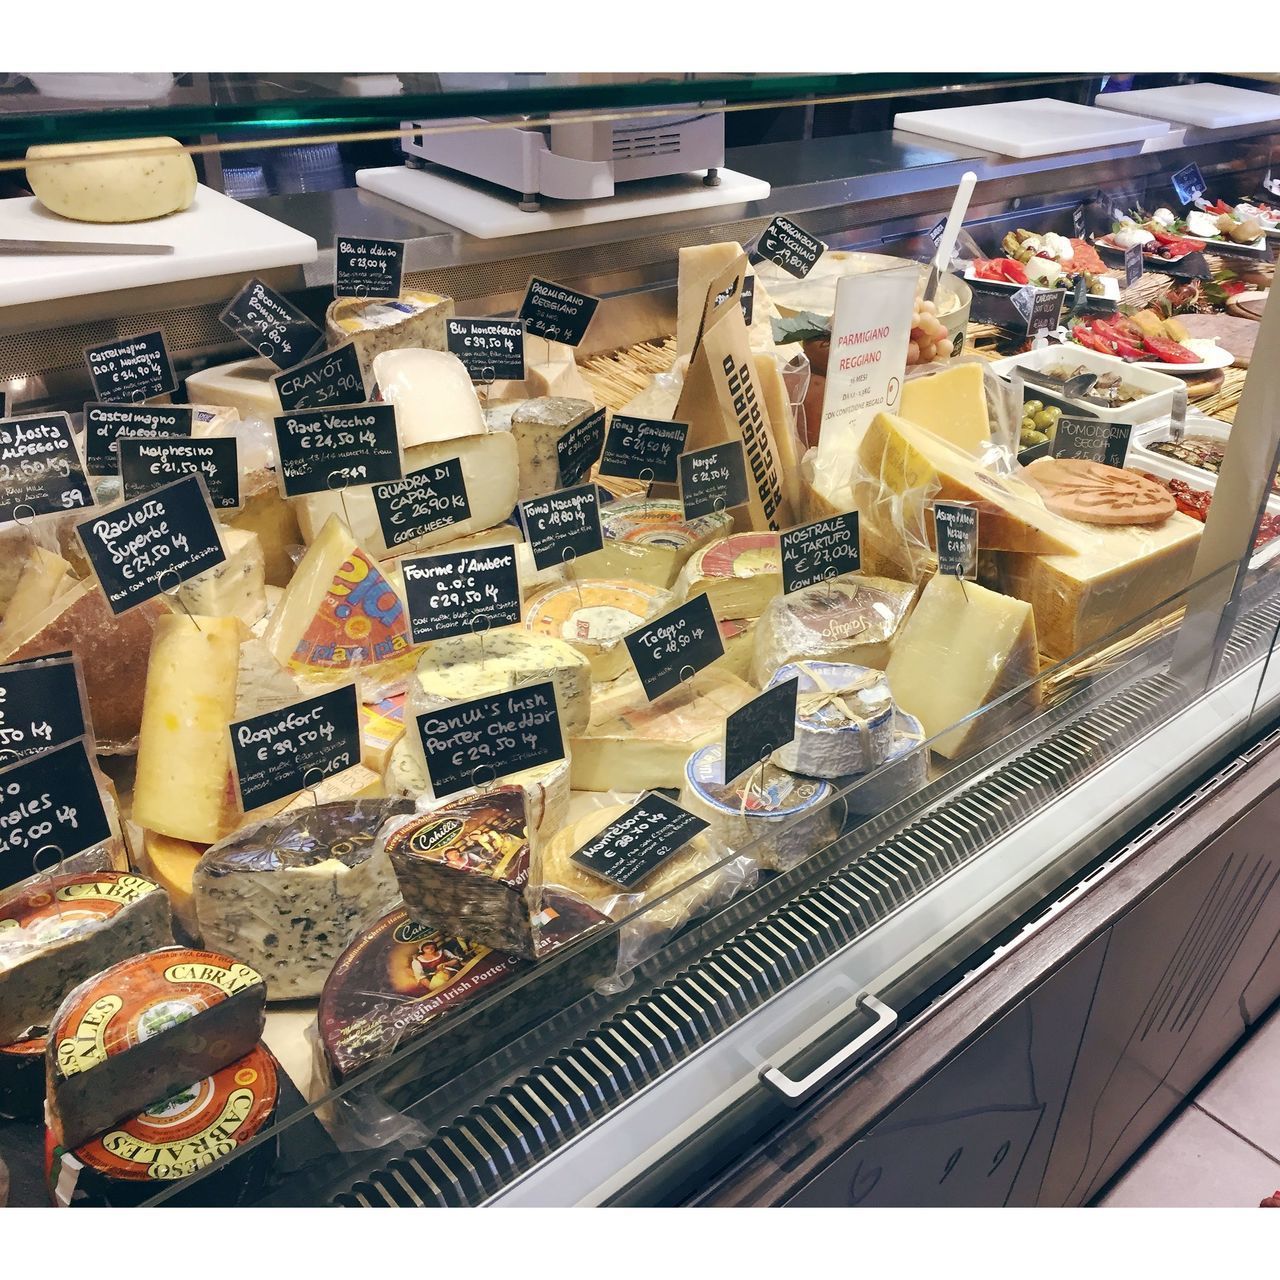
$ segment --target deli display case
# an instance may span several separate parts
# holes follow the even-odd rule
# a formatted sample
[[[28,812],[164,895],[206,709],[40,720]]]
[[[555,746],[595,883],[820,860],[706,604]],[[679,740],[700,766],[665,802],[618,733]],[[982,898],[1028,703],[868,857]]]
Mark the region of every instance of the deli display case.
[[[1088,1203],[1280,993],[1280,858],[1269,839],[1280,780],[1280,578],[1280,317],[1265,310],[1280,222],[1272,178],[1280,95],[1244,76],[1092,76],[352,76],[2,77],[0,87],[0,540],[0,1146],[14,1206],[1074,1205]]]

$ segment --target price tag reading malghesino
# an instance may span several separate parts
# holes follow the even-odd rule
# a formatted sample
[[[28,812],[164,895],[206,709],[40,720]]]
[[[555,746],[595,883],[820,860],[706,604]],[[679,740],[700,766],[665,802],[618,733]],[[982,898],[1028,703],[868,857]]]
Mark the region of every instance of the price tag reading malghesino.
[[[702,594],[626,635],[624,639],[647,698],[651,701],[693,677],[697,672],[724,655],[723,641],[708,596]]]
[[[858,512],[849,512],[784,531],[780,534],[783,590],[786,595],[823,581],[858,571],[860,567],[860,544]]]
[[[462,361],[472,381],[487,384],[500,380],[521,380],[525,379],[524,326],[523,321],[465,317],[446,319],[446,348]]]
[[[361,746],[356,685],[352,684],[229,725],[237,785],[242,809],[246,811],[293,795],[360,763]]]
[[[599,471],[600,475],[644,480],[650,483],[676,483],[678,476],[678,458],[683,451],[688,431],[688,423],[665,420],[641,418],[615,414],[611,420],[605,440]]]
[[[803,279],[811,270],[827,247],[824,242],[810,235],[790,220],[779,215],[766,227],[757,240],[756,251],[759,256],[773,262],[796,278]]]
[[[1205,192],[1207,186],[1197,164],[1192,163],[1174,173],[1171,180],[1175,193],[1183,205],[1190,205]]]
[[[977,576],[978,530],[979,511],[975,505],[959,502],[935,502],[933,512],[938,570],[940,575],[975,580]]]
[[[790,743],[795,735],[799,677],[793,677],[767,690],[727,717],[725,722],[724,779],[727,784],[769,758],[773,752]]]
[[[1051,456],[1084,459],[1119,468],[1124,468],[1133,424],[1103,421],[1095,418],[1061,417],[1058,423],[1051,448]]]
[[[117,438],[120,477],[125,500],[133,499],[184,475],[199,474],[204,478],[211,506],[217,509],[233,509],[239,506],[238,440],[234,437],[214,437],[195,439],[183,437],[140,437],[122,435]]]
[[[741,440],[734,439],[699,450],[681,453],[678,458],[680,491],[685,519],[690,520],[716,512],[729,510],[748,502],[748,483],[744,448]]]
[[[88,729],[84,715],[77,664],[73,657],[29,662],[0,667],[0,761],[11,761],[10,752],[24,758],[87,735]]]
[[[338,235],[335,250],[335,297],[396,298],[400,297],[405,251],[404,241]]]
[[[656,792],[648,792],[571,856],[571,860],[591,873],[628,891],[639,887],[672,856],[708,827],[709,823]]]
[[[324,340],[324,334],[306,315],[255,277],[235,296],[219,316],[220,322],[280,369],[287,369],[305,360]]]
[[[96,397],[101,401],[116,403],[139,402],[173,392],[178,385],[161,331],[152,331],[86,349],[84,353]]]
[[[367,399],[364,378],[353,341],[347,343],[296,365],[273,377],[273,381],[283,409],[287,412],[303,409],[315,409],[364,403]]]
[[[420,713],[415,719],[434,795],[449,796],[470,787],[487,785],[516,772],[564,759],[564,748],[554,685],[550,680]]]
[[[597,485],[587,484],[573,488],[560,490],[544,496],[519,503],[520,519],[537,568],[541,570],[559,566],[603,548]]]
[[[582,479],[601,456],[604,440],[606,410],[601,408],[565,433],[557,443],[558,466],[562,485],[572,486]]]
[[[514,545],[501,545],[464,552],[408,557],[401,561],[411,637],[414,644],[517,624],[521,621],[521,598]]]
[[[21,521],[48,514],[93,506],[93,499],[72,432],[69,417],[64,413],[0,420],[0,522]]]
[[[1139,281],[1144,272],[1143,246],[1135,243],[1124,250],[1124,265],[1125,287],[1130,288]]]
[[[189,406],[138,406],[118,405],[107,402],[89,402],[84,407],[86,466],[90,476],[115,476],[118,471],[116,440],[122,433],[134,436],[191,436],[194,410]]]
[[[190,475],[75,526],[113,612],[119,614],[163,592],[172,592],[178,585],[224,561],[225,555],[200,475]]]
[[[400,480],[403,470],[393,403],[372,403],[332,409],[301,411],[274,417],[281,480],[285,496],[291,497]]]
[[[399,546],[440,529],[470,519],[471,513],[461,458],[457,457],[433,464],[411,473],[401,481],[373,486],[373,497],[385,543],[389,548]]]
[[[530,281],[518,315],[528,333],[576,347],[580,344],[599,304],[599,298],[577,292],[554,282],[534,277]]]

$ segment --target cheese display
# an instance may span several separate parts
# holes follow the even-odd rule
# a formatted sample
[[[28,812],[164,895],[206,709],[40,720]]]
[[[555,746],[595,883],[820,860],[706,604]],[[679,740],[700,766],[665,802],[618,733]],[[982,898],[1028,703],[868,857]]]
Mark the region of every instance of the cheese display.
[[[260,540],[256,533],[227,526],[222,528],[219,534],[226,558],[223,562],[188,580],[178,587],[176,597],[188,613],[215,616],[234,616],[250,626],[267,613],[265,561]]]
[[[488,399],[495,401],[544,397],[564,397],[595,402],[592,391],[577,364],[573,348],[563,343],[547,340],[530,332],[525,335],[525,363],[526,375],[524,381],[498,380],[487,389]]]
[[[509,428],[517,448],[519,482],[518,497],[521,501],[545,495],[563,486],[557,446],[561,438],[593,413],[595,407],[590,401],[563,397],[548,397],[528,400],[514,407]]]
[[[466,369],[458,357],[446,351],[412,347],[385,351],[373,359],[372,368],[381,399],[395,405],[397,433],[404,448],[484,434],[487,430],[479,400]]]
[[[899,709],[895,711],[891,740],[884,762],[871,773],[840,780],[841,798],[850,813],[866,817],[875,816],[921,789],[929,779],[929,751],[924,745],[925,733],[919,720]]]
[[[63,557],[36,544],[27,558],[0,623],[0,652],[51,606],[54,599],[73,584],[68,578],[71,566]]]
[[[366,383],[373,375],[373,361],[382,353],[399,349],[426,348],[441,351],[446,349],[445,321],[454,315],[453,298],[426,292],[403,290],[399,297],[372,300],[365,298],[338,297],[328,306],[325,319],[325,331],[330,346],[337,347],[349,340],[353,342]]]
[[[571,573],[577,579],[608,578],[637,580],[662,588],[672,587],[682,567],[695,550],[733,531],[733,518],[729,512],[716,512],[687,521],[680,501],[639,497],[619,499],[605,504],[600,510],[604,548],[574,561]]]
[[[904,383],[898,408],[900,416],[970,454],[979,455],[991,442],[991,426],[984,384],[983,367],[978,363],[958,363],[927,376],[911,378]]]
[[[135,859],[140,870],[163,888],[169,900],[174,920],[187,941],[198,941],[200,936],[193,891],[194,870],[208,844],[180,839],[152,831],[144,831],[135,847]]]
[[[828,779],[867,772],[881,764],[891,749],[894,729],[894,704],[883,672],[854,665],[813,660],[785,664],[775,672],[767,687],[771,688],[792,678],[798,679],[795,739],[773,751],[772,760],[789,771]]]
[[[165,136],[103,141],[34,145],[27,149],[27,182],[36,198],[51,212],[76,221],[100,223],[127,223],[159,218],[188,208],[196,195],[197,180],[194,162],[177,140]]]
[[[273,379],[280,371],[274,363],[264,357],[250,357],[192,372],[185,380],[185,391],[190,402],[235,409],[242,418],[258,418],[268,420],[284,412]]]
[[[674,589],[677,599],[684,601],[699,595],[707,596],[717,620],[758,618],[771,600],[782,592],[781,553],[779,535],[768,532],[747,532],[720,539],[694,552],[681,570]]]

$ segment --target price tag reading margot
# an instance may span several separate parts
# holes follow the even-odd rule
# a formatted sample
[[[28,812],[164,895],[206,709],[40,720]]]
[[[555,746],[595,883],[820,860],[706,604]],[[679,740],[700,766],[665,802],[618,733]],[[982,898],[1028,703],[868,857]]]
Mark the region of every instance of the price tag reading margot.
[[[324,410],[311,410],[276,416],[274,420],[281,479],[286,498],[400,480],[403,471],[394,404],[378,403]]]
[[[93,506],[93,500],[72,432],[69,417],[64,413],[51,414],[0,420],[0,524],[16,519],[24,522],[38,516]]]
[[[101,401],[117,403],[139,402],[174,392],[177,382],[161,331],[153,331],[84,350],[85,359],[89,369],[95,396]]]
[[[979,511],[973,504],[954,502],[934,502],[933,514],[938,571],[940,575],[977,580],[978,529]]]
[[[513,773],[564,759],[564,749],[554,685],[550,680],[420,713],[416,720],[433,792],[439,798],[473,787],[486,785]]]
[[[390,548],[403,545],[425,535],[469,519],[471,514],[461,458],[452,458],[411,473],[400,481],[373,486],[373,496],[385,544]]]
[[[748,484],[744,448],[741,440],[730,440],[701,450],[682,453],[678,456],[680,490],[685,520],[691,520],[719,511],[727,511],[748,502]]]
[[[615,414],[610,423],[599,468],[599,475],[640,479],[653,483],[676,483],[678,476],[678,458],[683,451],[688,431],[688,423],[626,416]]]
[[[122,434],[137,436],[191,436],[194,410],[189,406],[134,406],[113,404],[109,402],[89,402],[84,409],[86,468],[90,476],[115,476],[118,471],[116,440]]]
[[[4,753],[15,753],[18,758],[25,758],[86,735],[89,731],[84,715],[80,681],[75,659],[65,657],[0,667],[0,760],[12,761],[12,757]]]
[[[229,725],[237,785],[242,809],[248,810],[288,797],[360,762],[359,704],[354,683]]]
[[[557,457],[561,483],[566,486],[573,486],[586,475],[602,454],[605,431],[605,409],[601,408],[565,433],[557,443]]]
[[[1190,205],[1205,192],[1207,186],[1197,164],[1192,163],[1177,171],[1172,176],[1171,182],[1178,199],[1185,205]]]
[[[807,276],[827,246],[824,242],[810,235],[788,219],[779,214],[761,233],[756,244],[756,251],[759,256],[772,262],[800,280]]]
[[[472,381],[486,384],[500,380],[521,380],[525,379],[524,324],[519,320],[506,320],[482,318],[447,318],[446,323],[447,350],[462,361]]]
[[[1051,447],[1052,456],[1085,459],[1120,468],[1125,465],[1132,428],[1132,424],[1102,421],[1094,418],[1061,417]]]
[[[780,536],[783,585],[784,594],[788,594],[827,580],[858,571],[860,567],[859,513],[849,512],[784,531]]]
[[[775,751],[791,742],[795,735],[799,677],[793,677],[766,691],[727,717],[725,724],[724,779],[728,784],[766,759]]]
[[[400,297],[405,251],[405,242],[365,237],[349,237],[340,235],[335,246],[335,297],[396,298]]]
[[[593,874],[628,891],[638,887],[672,856],[709,826],[708,822],[689,812],[659,793],[649,792],[572,855],[571,860]]]
[[[501,545],[472,551],[404,558],[402,565],[411,639],[414,644],[517,624],[521,621],[521,600],[514,545]]]
[[[305,314],[255,277],[235,296],[219,316],[220,322],[283,371],[305,360],[324,340],[324,334]]]
[[[724,655],[723,641],[708,597],[703,594],[664,614],[652,622],[623,637],[648,701],[653,701]]]
[[[130,500],[185,475],[200,474],[204,479],[211,506],[217,509],[233,509],[240,506],[238,458],[238,440],[234,437],[216,437],[193,439],[182,437],[140,437],[121,435],[117,441],[119,469],[124,499]]]
[[[517,317],[524,322],[526,332],[575,347],[580,344],[599,304],[598,298],[580,293],[551,281],[532,277]]]
[[[561,490],[519,503],[520,519],[537,568],[541,570],[562,565],[603,548],[603,538],[600,520],[598,489],[593,483]]]
[[[1124,265],[1125,287],[1130,288],[1141,279],[1144,272],[1143,245],[1137,244],[1128,247],[1124,252]]]
[[[314,409],[364,403],[367,399],[364,379],[354,342],[347,342],[333,350],[324,352],[312,359],[304,361],[274,376],[273,381],[283,409],[288,412],[303,409]]]

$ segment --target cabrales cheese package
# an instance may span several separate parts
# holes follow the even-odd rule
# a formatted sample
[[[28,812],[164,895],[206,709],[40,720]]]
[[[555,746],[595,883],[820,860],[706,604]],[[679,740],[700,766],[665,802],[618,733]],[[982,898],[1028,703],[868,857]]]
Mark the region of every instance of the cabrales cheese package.
[[[871,772],[842,779],[837,785],[842,789],[841,797],[850,813],[865,817],[875,816],[921,789],[929,779],[929,750],[924,746],[925,736],[923,727],[918,719],[899,709],[894,714],[892,739],[884,762]]]
[[[807,659],[780,666],[768,684],[770,689],[793,678],[798,681],[794,740],[774,750],[773,761],[791,772],[829,779],[868,772],[883,762],[892,746],[895,707],[883,672],[851,664]]]
[[[733,519],[729,512],[716,512],[686,521],[681,503],[677,500],[637,497],[620,499],[604,504],[600,513],[605,547],[573,562],[572,575],[578,579],[609,578],[637,580],[662,588],[671,588],[685,562],[697,549],[733,531]]]
[[[325,320],[326,336],[330,345],[336,347],[349,339],[353,342],[366,383],[371,379],[374,358],[384,352],[404,348],[428,348],[444,352],[446,348],[446,320],[454,314],[454,299],[426,292],[406,290],[396,299],[337,298],[328,307]]]
[[[694,552],[681,570],[674,591],[679,600],[686,601],[698,595],[706,595],[717,620],[759,618],[773,597],[782,591],[780,538],[777,534],[765,531],[734,534],[716,541]]]

